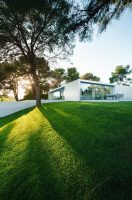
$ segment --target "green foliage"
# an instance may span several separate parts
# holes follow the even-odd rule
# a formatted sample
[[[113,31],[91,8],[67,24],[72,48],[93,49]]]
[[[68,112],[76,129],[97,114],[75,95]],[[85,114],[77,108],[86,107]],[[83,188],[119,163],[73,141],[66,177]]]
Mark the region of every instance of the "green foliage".
[[[47,0],[27,0],[13,0],[0,0],[0,54],[2,60],[10,60],[11,57],[17,57],[22,55],[29,64],[29,70],[30,74],[33,78],[36,99],[36,103],[39,107],[41,104],[41,94],[39,82],[39,78],[37,74],[37,69],[36,58],[45,56],[45,59],[53,57],[66,57],[72,53],[73,46],[74,40],[74,36],[73,32],[65,33],[64,32],[71,20],[71,3],[64,0],[53,0],[55,1]]]
[[[0,102],[9,102],[14,101],[14,98],[13,97],[3,96],[5,95],[0,95]]]
[[[24,1],[18,0],[14,0],[12,3],[12,0],[1,0],[0,3],[0,42],[2,49],[0,50],[4,53],[2,55],[6,54],[7,55],[17,55],[22,54],[26,58],[27,58],[31,65],[31,60],[28,58],[35,58],[34,56],[39,54],[43,55],[43,53],[48,51],[51,52],[55,51],[56,52],[58,48],[66,50],[67,43],[71,49],[72,34],[67,34],[63,35],[65,26],[69,23],[70,19],[69,16],[71,8],[71,4],[64,0],[57,0],[53,1],[47,0],[44,1],[40,0],[36,2],[36,0],[29,0],[31,1],[23,0]],[[12,47],[13,44],[13,49]]]
[[[51,77],[53,78],[52,81],[52,88],[55,88],[61,86],[62,83],[65,79],[65,69],[63,68],[57,68],[51,71]]]
[[[79,72],[76,71],[78,70],[74,67],[70,67],[72,68],[68,68],[67,71],[67,73],[64,68],[56,68],[55,70],[51,71],[51,76],[53,79],[52,78],[52,83],[51,88],[55,88],[61,86],[62,83],[69,82],[73,81],[79,78]]]
[[[70,82],[75,80],[79,78],[79,72],[76,71],[78,70],[74,67],[69,68],[67,69],[67,73],[65,77],[66,81],[66,82]]]
[[[35,98],[34,94],[32,90],[27,88],[25,92],[25,94],[23,98],[23,100],[31,100],[35,99]]]
[[[40,86],[41,90],[41,97],[44,99],[48,99],[48,93],[51,88],[51,86],[49,82],[48,83],[48,79],[46,79],[46,81],[41,82]]]
[[[117,66],[115,69],[115,72],[112,72],[112,76],[109,78],[110,82],[111,83],[115,83],[115,82],[124,84],[128,84],[131,83],[132,79],[128,77],[132,72],[132,70],[131,70],[129,65],[125,66],[119,65],[121,66]]]
[[[8,96],[8,94],[6,90],[1,90],[0,93],[0,102],[8,102],[16,100],[12,97]]]
[[[48,79],[51,75],[51,73],[48,61],[46,61],[44,57],[36,57],[35,60],[36,66],[36,70],[39,84],[40,86],[41,96],[42,98],[43,94],[47,93],[49,90],[50,84],[48,83]],[[30,90],[28,86],[26,89],[26,93],[24,99],[26,98],[31,99],[35,99],[36,94],[35,93],[35,85],[34,83],[32,74],[30,72],[30,64],[27,59],[26,60],[23,56],[19,58],[19,60],[21,63],[23,67],[23,69],[21,69],[26,76],[26,78],[30,81],[30,85],[31,89]]]
[[[19,80],[22,75],[22,72],[21,67],[22,69],[20,62],[16,60],[15,60],[11,62],[4,62],[0,63],[0,86],[2,90],[6,90],[10,91],[11,90],[13,91],[15,100],[18,101],[18,84]]]
[[[91,39],[91,38],[93,34],[93,29],[95,24],[99,27],[99,31],[101,32],[106,29],[109,23],[114,19],[119,19],[120,15],[128,8],[131,8],[132,4],[132,0],[91,0],[87,1],[83,1],[83,4],[81,1],[80,5],[75,6],[75,8],[73,16],[73,21],[71,21],[71,23],[69,27],[69,31],[71,31],[78,32],[81,40],[86,39]]]
[[[83,75],[79,78],[86,80],[96,81],[100,81],[100,78],[96,76],[91,73],[87,73]]]
[[[47,200],[51,199],[56,200],[85,200],[89,199],[94,200],[100,200],[104,199],[111,200],[124,199],[122,200],[130,199],[131,194],[130,187],[132,177],[130,171],[131,158],[130,147],[132,124],[132,103],[82,103],[67,103],[46,104],[39,109],[28,109],[1,119],[0,122],[0,199],[5,200],[28,200]]]
[[[41,94],[41,98],[44,99],[48,99],[48,91],[49,91],[51,87],[49,83],[46,81],[41,81],[40,84]],[[26,87],[25,96],[24,94],[23,100],[31,100],[35,99],[34,87],[31,85],[31,82],[30,85],[32,87]]]

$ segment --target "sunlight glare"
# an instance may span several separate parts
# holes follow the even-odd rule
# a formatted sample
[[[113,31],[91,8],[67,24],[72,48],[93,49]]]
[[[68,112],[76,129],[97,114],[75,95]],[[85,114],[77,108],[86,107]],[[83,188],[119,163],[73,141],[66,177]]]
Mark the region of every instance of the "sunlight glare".
[[[31,82],[27,79],[23,79],[19,81],[18,92],[19,99],[23,99],[23,98],[25,94],[26,88],[28,88],[26,87],[31,88],[30,83]]]

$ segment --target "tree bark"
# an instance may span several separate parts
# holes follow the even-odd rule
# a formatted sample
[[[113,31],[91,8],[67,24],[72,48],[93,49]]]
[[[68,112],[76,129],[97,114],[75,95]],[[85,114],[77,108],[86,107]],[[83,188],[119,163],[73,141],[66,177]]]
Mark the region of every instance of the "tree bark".
[[[34,99],[36,99],[36,94],[35,87],[33,83],[31,83],[32,92],[33,92]]]
[[[37,107],[41,106],[41,93],[40,89],[39,80],[36,73],[36,71],[35,69],[32,73],[32,75],[34,83],[36,96],[35,99],[36,97],[36,105]]]
[[[35,86],[33,80],[34,79],[30,76],[29,75],[30,85],[31,83],[31,88],[33,93],[34,99],[36,99],[35,96],[36,98]]]
[[[16,91],[12,91],[14,92],[14,97],[17,102],[18,100],[18,93]]]
[[[18,101],[19,100],[18,97],[18,84],[15,82],[14,81],[13,87],[13,91],[15,100]]]

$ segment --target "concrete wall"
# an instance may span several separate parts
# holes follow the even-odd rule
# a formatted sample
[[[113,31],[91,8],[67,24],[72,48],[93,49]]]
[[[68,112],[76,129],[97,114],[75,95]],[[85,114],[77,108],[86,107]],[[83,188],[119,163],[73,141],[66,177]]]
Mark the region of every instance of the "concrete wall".
[[[53,99],[53,93],[49,92],[48,93],[48,99],[51,100]]]
[[[30,100],[28,101],[12,102],[0,102],[0,117],[3,117],[19,111],[27,108],[32,107],[36,105],[36,101],[34,100]],[[59,102],[64,101],[62,100],[57,100],[59,101],[55,100],[56,101],[52,100],[53,101],[46,100],[42,100],[42,103],[46,103]]]
[[[35,102],[34,100],[32,101],[28,101],[14,102],[0,102],[0,117],[3,117],[16,112],[30,107],[35,106]]]
[[[80,86],[81,82],[80,84],[80,79],[78,79],[76,80],[66,84],[65,86],[64,93],[65,101],[80,101],[80,96],[81,98],[80,91],[81,86],[80,88]],[[119,98],[116,100],[121,100],[126,101],[124,100],[131,101],[132,101],[132,88],[131,86],[115,85],[113,89],[112,90],[112,94],[117,94],[117,98]],[[49,100],[52,100],[53,99],[52,92],[50,93],[49,91]],[[122,99],[121,94],[124,95]]]
[[[132,87],[130,86],[119,85],[115,85],[115,88],[114,93],[117,94],[124,94],[124,98],[123,96],[122,100],[132,100]]]
[[[76,80],[66,84],[65,87],[64,94],[66,102],[67,101],[80,101],[80,80],[78,80],[80,79]]]

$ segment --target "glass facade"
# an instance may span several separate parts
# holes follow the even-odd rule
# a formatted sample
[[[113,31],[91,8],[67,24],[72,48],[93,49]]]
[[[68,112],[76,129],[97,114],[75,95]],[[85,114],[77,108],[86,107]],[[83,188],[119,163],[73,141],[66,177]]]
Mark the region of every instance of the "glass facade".
[[[106,100],[108,96],[113,94],[113,86],[99,84],[93,83],[82,82],[80,83],[81,87],[80,90],[80,94],[81,100]]]
[[[64,89],[62,89],[52,92],[51,92],[50,96],[51,94],[52,100],[64,100]]]

